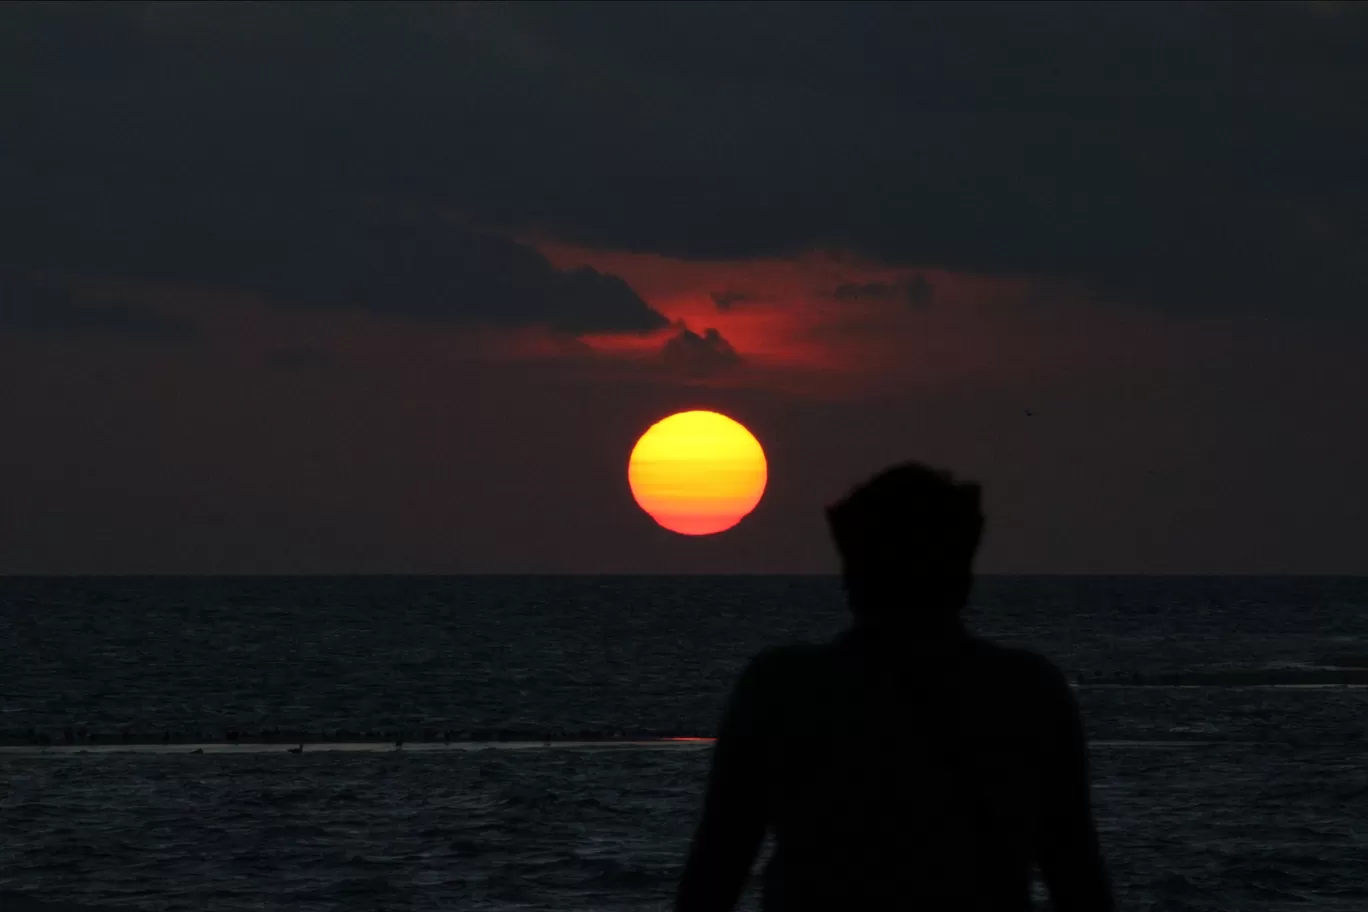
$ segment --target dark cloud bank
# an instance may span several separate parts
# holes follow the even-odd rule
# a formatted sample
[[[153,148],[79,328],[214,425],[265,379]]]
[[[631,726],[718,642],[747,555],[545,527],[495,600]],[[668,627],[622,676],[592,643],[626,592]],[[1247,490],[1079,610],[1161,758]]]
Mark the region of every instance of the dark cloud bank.
[[[249,204],[221,196],[166,200],[154,190],[137,197],[120,189],[79,200],[66,196],[18,195],[28,210],[0,255],[7,268],[60,276],[163,281],[252,292],[280,306],[350,308],[378,315],[419,320],[505,326],[542,325],[565,332],[646,331],[665,327],[668,323],[619,278],[590,269],[556,270],[535,249],[503,238],[462,228],[435,218],[377,214],[370,208],[314,200],[311,205],[285,200],[259,200]],[[52,319],[94,327],[94,315],[73,314]]]
[[[687,373],[704,376],[741,366],[744,362],[732,345],[714,328],[707,328],[701,335],[685,327],[680,327],[679,331],[667,341],[661,352],[662,359],[666,364],[681,368]]]
[[[928,305],[933,301],[935,291],[934,285],[923,276],[919,275],[904,283],[871,282],[867,283],[849,283],[838,286],[833,292],[832,297],[839,301],[869,301],[901,303],[910,307],[920,307]]]
[[[89,300],[60,283],[36,281],[29,276],[0,274],[0,330],[35,337],[114,336],[136,339],[173,341],[193,339],[199,334],[192,325],[139,303],[119,299]]]
[[[612,275],[555,272],[533,250],[490,236],[536,230],[581,243],[691,257],[739,257],[842,246],[891,263],[1065,280],[1112,298],[1183,312],[1215,310],[1359,315],[1368,286],[1368,10],[1352,4],[698,4],[9,5],[0,14],[0,70],[10,131],[0,157],[0,254],[8,271],[174,278],[252,289],[279,303],[350,306],[409,318],[549,325],[566,331],[659,329],[665,321]],[[458,229],[432,212],[462,213],[481,229]]]

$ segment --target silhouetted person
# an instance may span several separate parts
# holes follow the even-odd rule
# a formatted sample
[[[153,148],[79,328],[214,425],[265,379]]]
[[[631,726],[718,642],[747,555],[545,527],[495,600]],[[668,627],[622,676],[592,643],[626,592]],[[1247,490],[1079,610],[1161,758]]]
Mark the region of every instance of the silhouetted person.
[[[890,910],[977,912],[1030,909],[1031,869],[1038,866],[1057,912],[1111,912],[1114,907],[1092,816],[1085,742],[1079,711],[1063,673],[1034,653],[997,646],[964,632],[960,616],[971,592],[973,560],[983,528],[978,486],[915,464],[886,470],[827,511],[839,555],[854,625],[830,643],[764,650],[744,669],[729,700],[715,744],[702,818],[690,850],[677,897],[676,912],[727,912],[735,905],[767,828],[774,836],[774,855],[763,873],[762,894],[766,912]]]

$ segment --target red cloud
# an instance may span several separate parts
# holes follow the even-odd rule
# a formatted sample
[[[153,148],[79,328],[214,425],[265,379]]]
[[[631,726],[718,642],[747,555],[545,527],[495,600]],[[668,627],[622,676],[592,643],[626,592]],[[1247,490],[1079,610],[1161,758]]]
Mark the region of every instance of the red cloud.
[[[709,329],[746,368],[710,376],[707,383],[758,386],[836,395],[946,381],[969,375],[1000,375],[1046,357],[1020,322],[1030,314],[1031,283],[1024,278],[976,276],[936,269],[892,267],[848,254],[817,251],[780,259],[693,261],[642,253],[597,250],[543,240],[533,244],[558,269],[586,266],[622,277],[650,306],[670,319],[675,327],[651,334],[586,334],[580,338],[602,356],[656,365],[663,350],[678,354],[679,344],[668,348],[680,325],[700,334]]]

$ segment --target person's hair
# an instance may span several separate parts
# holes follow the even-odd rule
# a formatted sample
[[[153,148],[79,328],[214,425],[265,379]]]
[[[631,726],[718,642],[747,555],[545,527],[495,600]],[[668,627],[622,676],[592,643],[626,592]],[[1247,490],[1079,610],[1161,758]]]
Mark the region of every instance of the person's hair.
[[[907,462],[887,469],[851,492],[845,499],[827,508],[829,525],[843,564],[843,574],[853,613],[859,621],[910,627],[938,627],[957,619],[969,596],[972,580],[972,567],[983,529],[979,484],[956,480],[949,472]]]

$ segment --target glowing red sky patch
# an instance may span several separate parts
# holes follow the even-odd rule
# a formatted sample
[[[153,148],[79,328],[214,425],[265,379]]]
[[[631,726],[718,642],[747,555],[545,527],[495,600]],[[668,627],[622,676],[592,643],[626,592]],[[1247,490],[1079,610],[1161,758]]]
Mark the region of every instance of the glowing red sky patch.
[[[941,270],[888,266],[848,254],[811,252],[786,258],[722,261],[687,261],[651,254],[596,250],[549,241],[534,244],[559,269],[586,265],[622,277],[647,302],[673,322],[699,333],[714,327],[737,351],[751,370],[722,382],[761,385],[837,393],[864,390],[921,378],[937,382],[962,374],[1000,373],[1022,359],[1019,341],[1032,335],[1017,323],[1029,284],[1025,279],[975,276]],[[647,359],[656,356],[667,338],[679,331],[679,325],[650,335],[598,334],[581,337],[597,353],[623,358]]]

